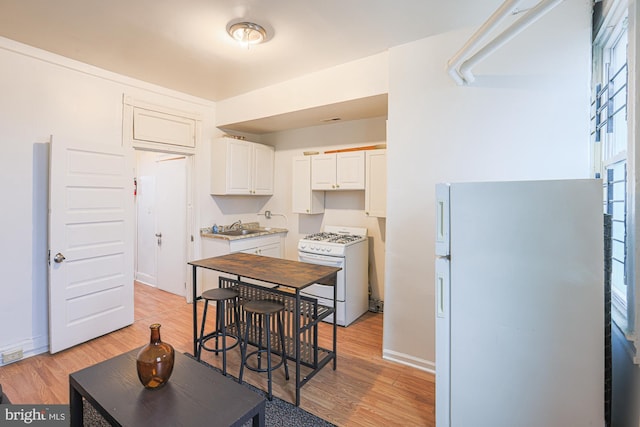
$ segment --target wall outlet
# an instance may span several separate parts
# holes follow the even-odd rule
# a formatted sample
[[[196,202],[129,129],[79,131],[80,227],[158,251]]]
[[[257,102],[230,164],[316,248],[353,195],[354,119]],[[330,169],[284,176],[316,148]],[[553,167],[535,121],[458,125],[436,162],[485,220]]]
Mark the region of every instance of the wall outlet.
[[[2,353],[2,363],[5,364],[11,363],[19,360],[23,358],[23,351],[22,349],[18,349],[16,350],[8,351],[4,353]]]

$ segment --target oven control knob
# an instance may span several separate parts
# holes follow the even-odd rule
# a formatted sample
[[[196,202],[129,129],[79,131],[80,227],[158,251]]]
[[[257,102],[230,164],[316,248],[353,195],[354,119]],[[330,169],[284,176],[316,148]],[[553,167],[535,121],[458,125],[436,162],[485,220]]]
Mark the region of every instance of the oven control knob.
[[[332,252],[332,248],[328,248],[326,249],[327,253],[331,253]]]

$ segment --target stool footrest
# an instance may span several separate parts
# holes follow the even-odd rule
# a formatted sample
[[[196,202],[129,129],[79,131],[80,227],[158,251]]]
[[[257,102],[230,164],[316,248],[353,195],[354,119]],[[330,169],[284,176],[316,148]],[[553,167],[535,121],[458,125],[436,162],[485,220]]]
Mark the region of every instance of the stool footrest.
[[[260,349],[247,354],[245,358],[245,367],[250,370],[261,373],[268,372],[268,367],[263,368],[259,368],[254,366],[251,366],[248,362],[252,356],[258,356],[263,353],[266,355],[268,349]],[[284,358],[278,355],[280,357],[280,361],[274,365],[272,361],[272,371],[280,367],[284,362]],[[276,354],[272,352],[272,357]],[[266,364],[266,361],[262,361],[262,362]]]
[[[223,336],[220,332],[214,332],[207,335],[202,338],[202,349],[208,351],[217,353],[222,351],[226,351],[230,350],[234,348],[239,345],[240,339],[236,335],[226,334],[226,338],[230,338],[234,340],[233,344],[227,347],[225,347],[226,342],[221,344],[223,345],[218,348],[214,348],[208,347],[205,344],[209,341],[216,338],[222,340]]]

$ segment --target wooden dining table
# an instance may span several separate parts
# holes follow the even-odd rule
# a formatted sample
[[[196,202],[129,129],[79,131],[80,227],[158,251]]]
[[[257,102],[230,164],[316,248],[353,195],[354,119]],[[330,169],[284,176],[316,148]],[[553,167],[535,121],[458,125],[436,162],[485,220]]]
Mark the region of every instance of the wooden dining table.
[[[256,280],[292,290],[296,302],[293,309],[297,311],[293,314],[294,323],[296,373],[295,377],[296,385],[295,405],[299,406],[300,396],[300,388],[322,368],[332,361],[334,371],[337,367],[337,328],[335,310],[337,294],[336,287],[337,273],[341,268],[320,265],[238,252],[216,257],[208,258],[189,262],[193,271],[192,289],[193,301],[193,332],[194,354],[197,354],[198,338],[198,327],[197,302],[201,297],[197,292],[197,268],[203,268],[233,275],[240,281],[244,278]],[[319,284],[333,287],[333,307],[324,307],[326,312],[333,313],[333,330],[332,349],[324,351],[324,357],[314,366],[312,371],[301,378],[300,328],[300,315],[299,311],[301,299],[300,291],[314,284]]]

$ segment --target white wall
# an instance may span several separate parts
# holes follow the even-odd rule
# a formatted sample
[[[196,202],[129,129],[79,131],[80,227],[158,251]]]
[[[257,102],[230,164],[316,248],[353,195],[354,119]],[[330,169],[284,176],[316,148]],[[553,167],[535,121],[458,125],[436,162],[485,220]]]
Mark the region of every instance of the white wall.
[[[437,182],[503,180],[519,180],[588,177],[590,53],[590,3],[585,0],[570,0],[563,3],[473,70],[477,81],[470,87],[457,87],[444,71],[446,61],[463,45],[474,29],[439,35],[391,49],[389,54],[388,197],[384,333],[383,351],[385,357],[431,370],[435,368],[434,231],[434,187]]]
[[[4,224],[0,246],[0,266],[3,276],[0,286],[0,347],[0,353],[21,347],[27,356],[48,350],[47,301],[47,237],[46,233],[47,211],[48,141],[51,134],[55,140],[90,140],[113,144],[122,144],[123,93],[145,101],[184,111],[198,112],[203,116],[202,140],[210,140],[215,131],[213,124],[215,110],[212,103],[118,75],[0,38],[0,143],[3,153],[0,159],[1,180],[0,189],[4,201],[0,216],[0,223]],[[208,178],[208,162],[196,165],[196,183]],[[196,222],[212,208],[200,205],[204,212],[196,211]],[[205,199],[202,186],[197,184],[198,199]]]

